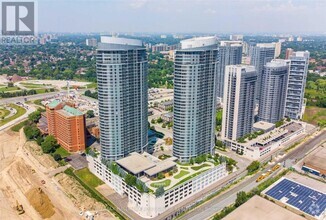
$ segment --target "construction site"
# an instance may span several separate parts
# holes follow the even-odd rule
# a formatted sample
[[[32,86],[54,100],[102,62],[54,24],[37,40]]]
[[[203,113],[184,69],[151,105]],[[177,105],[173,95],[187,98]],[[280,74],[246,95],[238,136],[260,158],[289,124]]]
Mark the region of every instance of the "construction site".
[[[82,213],[96,213],[93,219],[116,219],[113,215],[106,210],[104,205],[96,201],[83,187],[76,179],[62,172],[70,166],[60,166],[51,156],[43,154],[39,146],[35,143],[26,140],[23,130],[19,132],[14,132],[10,130],[0,132],[0,158],[1,162],[0,173],[0,219],[60,219],[91,219]]]

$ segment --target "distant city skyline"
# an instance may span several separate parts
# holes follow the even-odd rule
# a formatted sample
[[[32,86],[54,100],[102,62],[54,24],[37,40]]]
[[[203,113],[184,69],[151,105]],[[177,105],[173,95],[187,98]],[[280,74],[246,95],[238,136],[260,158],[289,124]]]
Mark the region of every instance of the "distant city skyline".
[[[50,0],[38,0],[38,24],[40,32],[109,32],[128,32],[167,33],[264,33],[314,34],[326,34],[326,23],[320,21],[326,20],[326,14],[322,12],[326,11],[326,1],[314,0],[310,1],[306,0],[246,0],[242,1],[236,0],[177,0],[173,1],[169,0],[110,0],[106,1],[102,0],[89,1],[85,0],[58,0],[54,1]]]

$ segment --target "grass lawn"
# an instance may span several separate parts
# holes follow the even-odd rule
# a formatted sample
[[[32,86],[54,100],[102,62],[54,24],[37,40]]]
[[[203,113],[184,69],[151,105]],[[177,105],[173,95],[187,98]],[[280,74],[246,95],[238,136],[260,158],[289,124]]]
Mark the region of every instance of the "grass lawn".
[[[181,170],[180,173],[174,176],[175,179],[179,179],[184,176],[190,173],[187,171]]]
[[[23,127],[27,124],[28,120],[27,120],[20,122],[20,123],[15,125],[12,127],[11,128],[12,131],[17,132]]]
[[[45,89],[46,91],[46,89],[42,88],[40,89],[35,89],[37,94],[39,94],[46,93]],[[47,93],[48,92],[50,92],[50,89],[47,89]]]
[[[27,88],[33,89],[34,88],[44,88],[45,86],[41,84],[27,83],[19,83],[22,85]]]
[[[79,170],[74,173],[85,183],[89,186],[93,188],[94,188],[100,185],[104,184],[105,183],[93,174],[90,172],[88,168],[84,168],[84,169]]]
[[[209,167],[210,165],[205,163],[203,164],[202,164],[198,166],[193,166],[190,168],[196,171],[199,170],[204,167]]]
[[[1,126],[21,116],[25,114],[26,113],[26,109],[23,108],[17,105],[13,104],[9,104],[8,106],[12,108],[15,108],[17,112],[16,114],[12,116],[7,118],[0,121],[0,126]]]
[[[5,117],[10,114],[10,111],[6,109],[0,109],[0,118]]]
[[[118,219],[127,219],[127,218],[124,214],[120,213],[116,207],[112,202],[107,199],[95,189],[87,184],[88,183],[84,182],[84,179],[82,179],[74,173],[72,168],[69,168],[65,170],[64,173],[76,179],[91,195],[94,199],[101,203],[105,205],[106,209],[107,209],[114,214],[117,218]],[[97,178],[96,176],[93,177]]]
[[[191,166],[191,164],[189,163],[182,163],[178,161],[176,163],[181,166]]]
[[[183,179],[177,183],[172,187],[174,187],[183,183],[197,176],[202,173],[206,172],[206,171],[210,169],[206,169],[201,171],[200,171],[193,174]]]
[[[171,180],[170,179],[166,179],[166,180],[158,182],[151,183],[150,186],[157,188],[161,186],[166,187],[167,187],[171,184]]]
[[[316,125],[317,125],[319,121],[325,121],[326,119],[326,108],[322,108],[313,106],[308,106],[305,108],[305,112],[303,116],[303,121]]]
[[[187,170],[188,170],[188,167],[180,167],[180,169]]]
[[[41,103],[42,101],[42,99],[38,99],[34,101],[34,104],[42,106],[45,106]]]
[[[86,85],[87,89],[93,88],[97,88],[97,83],[94,82]]]
[[[66,157],[70,155],[72,155],[62,147],[58,147],[60,148],[57,148],[55,152],[52,154],[60,154],[62,158]]]
[[[0,87],[0,92],[11,92],[9,91],[13,92],[12,91],[20,90],[20,88],[15,86],[13,87]]]

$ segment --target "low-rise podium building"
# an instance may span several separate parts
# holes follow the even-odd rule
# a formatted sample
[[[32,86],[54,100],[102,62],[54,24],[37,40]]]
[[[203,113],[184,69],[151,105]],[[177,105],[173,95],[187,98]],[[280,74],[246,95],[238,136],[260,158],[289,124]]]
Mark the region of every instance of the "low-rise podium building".
[[[111,161],[103,159],[99,153],[90,150],[87,156],[88,166],[89,170],[104,182],[122,197],[128,197],[128,208],[132,209],[137,214],[143,218],[155,218],[170,208],[183,201],[200,192],[204,189],[222,179],[228,175],[226,168],[225,162],[215,164],[213,159],[207,161],[199,164],[190,165],[186,167],[175,162],[178,158],[172,157],[162,160],[145,152],[141,154],[134,152],[126,157],[116,161]],[[135,178],[133,186],[126,182],[127,176]],[[165,188],[159,195],[157,192],[159,187]],[[161,178],[158,177],[160,174]]]

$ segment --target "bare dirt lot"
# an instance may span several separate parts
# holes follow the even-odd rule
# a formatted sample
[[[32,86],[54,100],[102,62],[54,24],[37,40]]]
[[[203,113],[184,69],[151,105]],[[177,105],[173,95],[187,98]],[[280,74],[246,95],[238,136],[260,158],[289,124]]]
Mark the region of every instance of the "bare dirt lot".
[[[60,220],[65,219],[69,220],[84,219],[79,215],[80,211],[86,211],[98,212],[94,219],[116,219],[105,207],[102,203],[97,202],[76,180],[61,172],[68,167],[59,167],[58,163],[49,155],[43,154],[40,147],[34,142],[27,142],[22,130],[19,132],[13,132],[8,130],[0,132],[0,206],[0,219],[8,219],[12,220],[21,219],[35,220],[40,219],[51,219]],[[18,205],[23,207],[24,213],[19,213],[16,208]]]
[[[52,156],[48,155],[43,153],[41,147],[35,142],[29,141],[31,142],[26,142],[25,146],[24,146],[27,151],[31,153],[34,158],[43,166],[48,169],[55,168],[56,168],[59,166],[57,162],[54,160]]]
[[[58,182],[60,184],[71,199],[76,207],[77,207],[81,210],[87,209],[88,210],[101,210],[105,209],[105,206],[101,203],[98,202],[89,195],[88,191],[87,191],[81,186],[79,182],[78,182],[73,178],[69,176],[64,173],[61,173],[57,175],[56,174],[55,178]]]
[[[18,134],[9,130],[5,132],[0,132],[0,162],[1,160],[0,167],[0,172],[11,163],[12,163],[14,156],[18,149],[20,139]]]
[[[65,193],[60,190],[47,175],[43,173],[42,165],[32,160],[31,156],[23,147],[26,141],[22,131],[19,133],[15,133],[10,131],[0,132],[0,156],[1,160],[0,185],[0,206],[1,212],[0,219],[41,219],[45,218],[54,219],[81,219],[79,215],[79,210],[73,204],[71,200],[67,197]],[[23,207],[25,213],[19,215],[15,208],[17,203]]]

